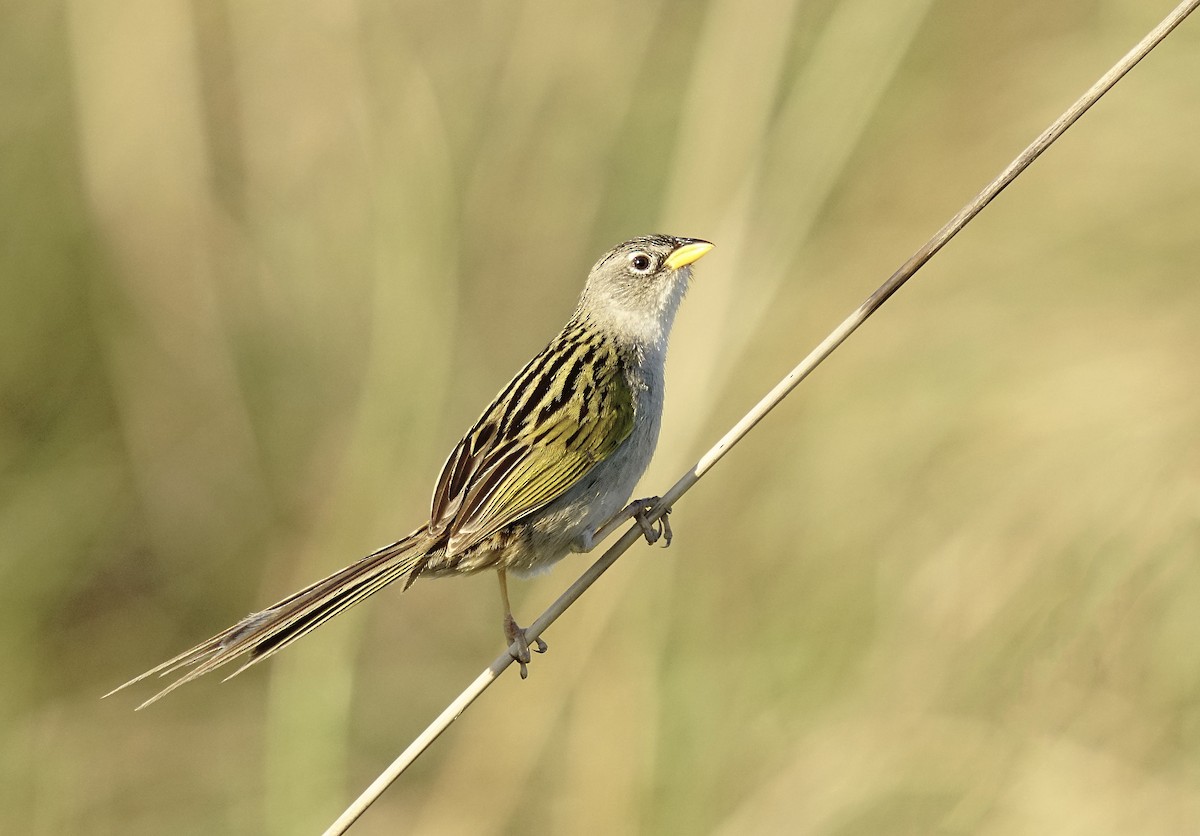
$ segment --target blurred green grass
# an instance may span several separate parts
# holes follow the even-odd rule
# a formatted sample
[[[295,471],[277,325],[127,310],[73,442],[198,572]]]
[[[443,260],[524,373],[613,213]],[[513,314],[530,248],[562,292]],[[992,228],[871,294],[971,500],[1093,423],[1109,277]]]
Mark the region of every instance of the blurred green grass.
[[[497,387],[561,325],[596,254],[623,237],[655,230],[712,238],[719,247],[701,266],[672,347],[664,437],[645,492],[659,491],[1166,10],[1135,3],[749,2],[181,4],[12,2],[0,10],[0,555],[0,833],[300,833],[322,828],[499,649],[494,583],[489,576],[390,592],[231,684],[203,681],[136,715],[132,698],[96,699],[119,681],[418,524],[441,459]],[[554,629],[529,681],[502,680],[355,828],[360,833],[645,832],[1180,834],[1200,820],[1200,369],[1198,36],[1195,21],[1185,25],[1028,172],[679,505],[671,551],[634,550]],[[583,568],[579,559],[520,587],[518,610],[530,618]]]

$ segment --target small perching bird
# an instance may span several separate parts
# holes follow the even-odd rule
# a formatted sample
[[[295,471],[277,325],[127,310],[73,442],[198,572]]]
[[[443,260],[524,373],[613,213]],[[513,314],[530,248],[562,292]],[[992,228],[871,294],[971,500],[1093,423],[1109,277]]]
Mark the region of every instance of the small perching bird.
[[[410,534],[255,614],[115,689],[111,694],[150,676],[191,669],[141,706],[148,705],[181,685],[248,653],[249,657],[235,674],[261,661],[393,581],[405,576],[405,590],[420,576],[436,577],[496,570],[504,607],[504,632],[525,677],[530,654],[525,632],[513,618],[507,592],[507,574],[525,575],[548,566],[571,552],[588,552],[613,525],[635,518],[650,543],[671,532],[664,516],[656,528],[642,516],[658,498],[627,502],[655,450],[663,407],[665,354],[674,318],[689,283],[692,264],[712,249],[711,242],[655,234],[626,241],[605,254],[592,268],[579,303],[567,326],[504,387],[450,454],[435,487],[429,521]],[[536,648],[543,653],[547,645],[539,638]]]

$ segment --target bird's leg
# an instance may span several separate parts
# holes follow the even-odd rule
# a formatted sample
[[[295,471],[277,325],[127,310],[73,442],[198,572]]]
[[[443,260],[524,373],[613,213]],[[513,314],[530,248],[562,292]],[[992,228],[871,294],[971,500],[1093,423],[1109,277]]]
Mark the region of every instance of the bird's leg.
[[[525,679],[528,675],[527,665],[531,659],[530,649],[524,629],[519,626],[512,615],[508,594],[506,573],[505,569],[499,568],[498,573],[500,589],[504,611],[503,629],[510,646],[510,652],[519,664],[521,678]],[[535,648],[538,653],[545,653],[548,649],[548,645],[540,637],[535,639]],[[513,652],[511,648],[515,643],[517,651]]]
[[[637,522],[648,544],[653,545],[661,538],[665,547],[670,546],[673,536],[669,520],[670,508],[666,509],[656,522],[649,521],[646,515],[660,499],[660,497],[649,497],[631,502],[596,531],[586,542],[588,551],[628,520],[633,520]]]

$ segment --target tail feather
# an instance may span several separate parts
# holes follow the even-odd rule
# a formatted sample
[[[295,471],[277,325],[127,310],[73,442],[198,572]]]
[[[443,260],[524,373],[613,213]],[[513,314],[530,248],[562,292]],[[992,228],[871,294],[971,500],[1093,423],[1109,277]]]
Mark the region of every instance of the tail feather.
[[[427,529],[423,528],[296,592],[264,610],[250,615],[220,633],[112,690],[106,697],[152,676],[166,676],[185,669],[189,670],[165,688],[140,705],[139,709],[150,705],[180,686],[246,654],[250,657],[226,679],[234,676],[287,646],[338,614],[403,576],[408,575],[405,589],[417,577],[428,557],[430,544]]]

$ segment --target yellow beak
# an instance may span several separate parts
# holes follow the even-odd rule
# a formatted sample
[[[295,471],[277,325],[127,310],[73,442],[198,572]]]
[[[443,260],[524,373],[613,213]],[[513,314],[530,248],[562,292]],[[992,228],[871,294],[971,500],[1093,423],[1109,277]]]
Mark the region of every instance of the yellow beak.
[[[670,253],[664,263],[669,270],[676,270],[692,264],[713,249],[714,245],[710,242],[699,239],[679,239],[685,242]]]

